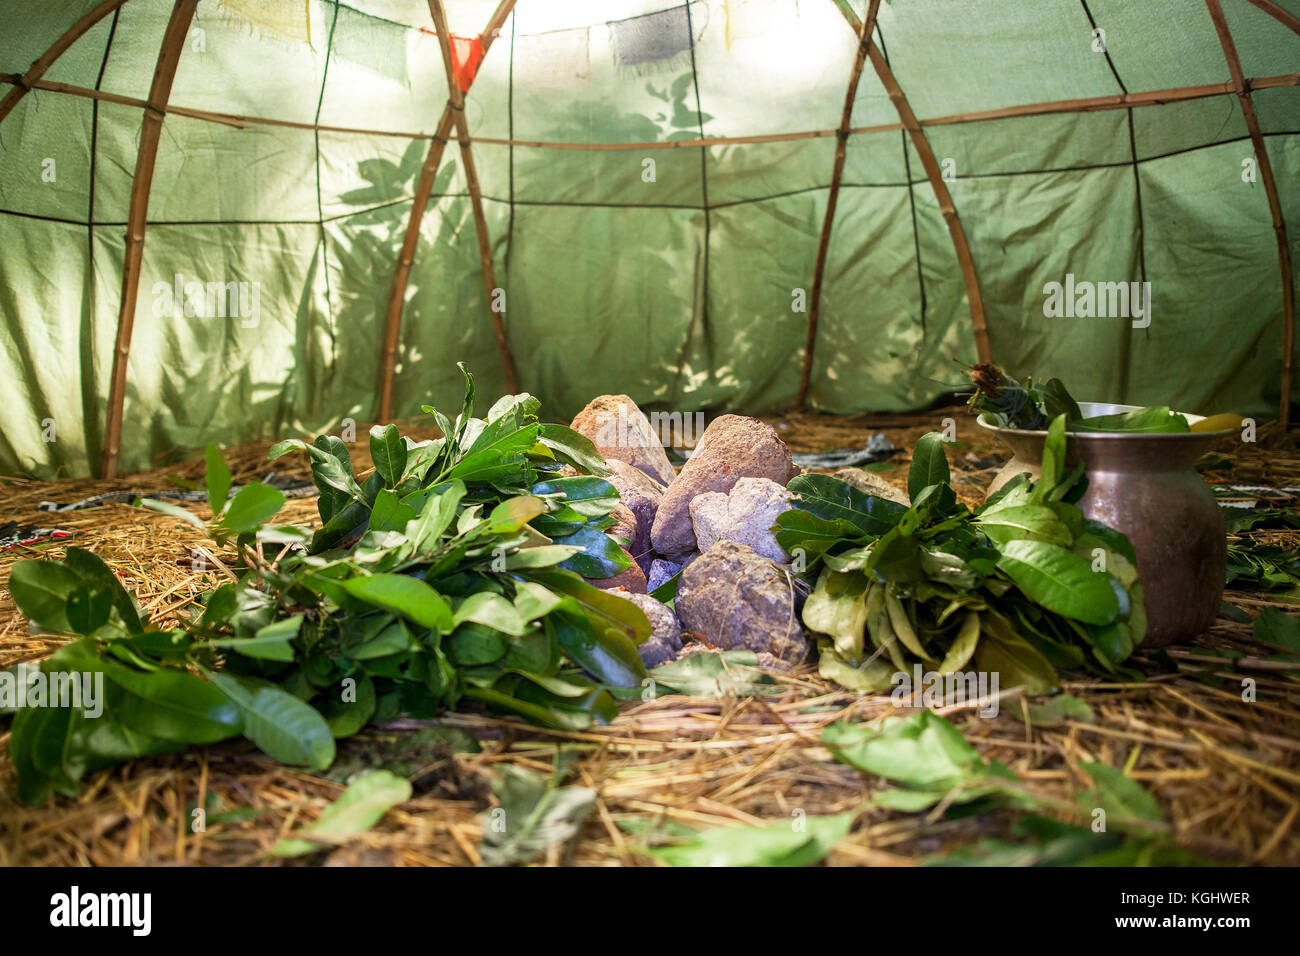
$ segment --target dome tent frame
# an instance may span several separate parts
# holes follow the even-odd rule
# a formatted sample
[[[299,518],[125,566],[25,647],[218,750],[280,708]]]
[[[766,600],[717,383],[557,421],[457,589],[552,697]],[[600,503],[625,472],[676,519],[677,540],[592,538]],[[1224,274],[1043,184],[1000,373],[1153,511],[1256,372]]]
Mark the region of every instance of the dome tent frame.
[[[1218,0],[1205,0],[1232,76],[1230,83],[1021,105],[918,121],[874,37],[879,0],[870,0],[866,16],[859,20],[846,0],[832,0],[858,36],[858,49],[841,124],[835,129],[763,136],[717,137],[649,143],[564,143],[476,137],[486,143],[589,150],[687,148],[835,136],[837,177],[832,178],[819,246],[798,400],[804,406],[813,365],[823,277],[848,136],[892,130],[905,130],[921,157],[950,233],[967,292],[978,355],[987,359],[987,328],[975,265],[956,211],[924,133],[926,127],[1010,117],[1126,108],[1165,104],[1173,101],[1231,94],[1237,97],[1251,138],[1267,198],[1277,243],[1283,290],[1282,386],[1279,413],[1284,428],[1288,422],[1295,337],[1293,277],[1285,222],[1272,167],[1251,98],[1251,91],[1300,84],[1300,73],[1246,79]],[[164,117],[169,113],[241,128],[258,124],[430,139],[430,156],[420,174],[429,187],[453,125],[466,170],[484,273],[489,290],[495,287],[481,192],[472,169],[471,143],[464,115],[464,94],[453,81],[444,12],[438,35],[448,81],[449,101],[436,134],[349,129],[312,124],[236,115],[169,105],[170,89],[186,33],[199,0],[176,0],[162,43],[149,97],[145,100],[43,80],[43,75],[73,43],[109,14],[117,14],[127,0],[105,0],[73,25],[24,74],[0,76],[13,87],[0,103],[0,122],[31,89],[42,89],[142,108],[140,147],[132,183],[118,331],[108,403],[100,472],[111,477],[117,472],[127,368],[154,159]],[[404,242],[394,279],[381,359],[381,411],[390,402],[402,304],[402,291],[415,253],[415,241]],[[868,57],[898,113],[900,122],[853,128],[847,125],[858,83]],[[502,319],[495,311],[491,315],[507,380],[513,391],[517,386]],[[1299,35],[1300,20],[1270,0],[1245,0]],[[503,0],[481,38],[486,48],[515,5],[514,0]],[[417,195],[407,227],[407,239],[418,240],[419,222],[429,198]],[[442,0],[429,0],[430,11],[442,10]]]

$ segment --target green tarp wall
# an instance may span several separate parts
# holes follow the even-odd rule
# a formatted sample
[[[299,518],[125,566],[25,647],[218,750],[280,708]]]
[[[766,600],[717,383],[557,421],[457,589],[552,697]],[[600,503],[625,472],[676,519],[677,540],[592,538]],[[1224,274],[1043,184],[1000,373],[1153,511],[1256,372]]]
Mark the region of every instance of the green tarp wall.
[[[835,136],[662,150],[554,149],[521,141],[593,145],[835,130],[858,42],[834,0],[703,0],[689,4],[690,44],[673,41],[687,8],[660,0],[519,0],[467,95],[467,119],[474,146],[509,341],[522,381],[553,417],[571,414],[598,392],[626,392],[649,408],[766,411],[796,399],[808,319],[794,290],[810,290],[834,160]],[[126,395],[121,470],[139,469],[178,449],[326,429],[375,416],[383,319],[420,162],[437,121],[449,92],[425,0],[202,2],[178,64],[171,105],[305,124],[231,126],[168,113],[154,175]],[[996,360],[1018,374],[1059,375],[1084,399],[1169,403],[1190,411],[1276,415],[1282,352],[1281,273],[1264,185],[1242,179],[1253,148],[1235,95],[1226,94],[1162,105],[926,127],[972,247]],[[0,124],[0,474],[80,475],[97,469],[120,299],[126,220],[143,110],[37,87]],[[919,158],[903,131],[852,134],[829,248],[809,406],[834,413],[922,408],[962,378],[953,360],[975,361],[970,312],[953,245]],[[1230,82],[1223,51],[1202,0],[885,0],[875,35],[917,117],[930,118],[1034,103]],[[445,151],[407,290],[394,395],[395,418],[459,396],[458,359],[468,362],[484,395],[504,391],[465,178],[454,145]],[[76,41],[44,80],[145,100],[172,2],[130,0]],[[1300,263],[1300,87],[1253,93],[1296,259]],[[0,5],[0,73],[20,74],[92,7],[92,0],[4,0]],[[1136,330],[1123,318],[1045,318],[1043,286],[1070,273],[1079,280],[1151,282],[1152,325]],[[1245,0],[1221,0],[1248,79],[1300,71],[1300,35]],[[257,318],[192,315],[166,291],[181,282],[244,283]],[[897,112],[868,64],[853,107],[852,127],[898,123]],[[490,19],[496,2],[446,0],[451,33],[474,36]]]

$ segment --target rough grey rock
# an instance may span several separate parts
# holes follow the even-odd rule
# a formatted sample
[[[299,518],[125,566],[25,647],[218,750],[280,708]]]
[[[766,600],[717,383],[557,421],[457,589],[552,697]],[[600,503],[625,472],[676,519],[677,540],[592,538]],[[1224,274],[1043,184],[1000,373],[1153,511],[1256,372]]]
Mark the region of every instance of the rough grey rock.
[[[670,579],[682,569],[682,565],[677,564],[663,559],[655,558],[652,562],[647,578],[647,592],[652,592]]]
[[[679,582],[675,604],[676,613],[684,630],[698,633],[710,644],[723,649],[746,648],[759,653],[767,652],[789,664],[800,662],[807,650],[798,612],[797,592],[789,575],[778,563],[761,556],[745,545],[723,540],[716,544],[685,569]]]
[[[606,459],[620,460],[634,466],[666,486],[675,478],[675,472],[658,437],[654,432],[648,419],[631,398],[625,395],[600,395],[590,401],[571,422],[571,427],[591,440]]]
[[[643,571],[649,574],[653,557],[651,553],[651,529],[665,489],[662,485],[636,467],[618,459],[606,459],[612,473],[607,479],[618,491],[622,502],[635,515],[636,527],[628,549]]]
[[[728,522],[728,506],[729,496],[722,492],[708,492],[697,496],[689,502],[688,508],[697,548],[705,552],[719,540],[725,537],[725,532]]]
[[[606,533],[625,539],[630,543],[634,540],[637,532],[638,524],[636,517],[627,505],[620,501],[609,513],[615,519],[615,523],[607,529]]]
[[[907,493],[874,473],[856,467],[846,467],[835,472],[830,476],[870,495],[902,504],[907,507],[910,503]]]
[[[651,636],[637,648],[646,667],[651,668],[675,659],[682,647],[681,628],[672,610],[648,594],[625,592],[619,591],[618,595],[637,605],[646,615],[652,627]]]
[[[682,471],[668,488],[659,506],[652,530],[652,542],[655,552],[671,560],[678,561],[697,548],[690,512],[690,502],[698,496],[712,492],[729,493],[739,479],[747,477],[767,478],[783,486],[800,471],[793,465],[789,451],[770,426],[756,419],[733,415],[723,415],[709,425]]]
[[[781,563],[787,562],[790,558],[778,543],[771,529],[778,515],[790,509],[789,494],[781,484],[765,478],[741,478],[727,495],[711,492],[698,496],[690,502],[689,509],[698,547],[705,552],[719,540],[728,540],[746,545],[762,556]]]

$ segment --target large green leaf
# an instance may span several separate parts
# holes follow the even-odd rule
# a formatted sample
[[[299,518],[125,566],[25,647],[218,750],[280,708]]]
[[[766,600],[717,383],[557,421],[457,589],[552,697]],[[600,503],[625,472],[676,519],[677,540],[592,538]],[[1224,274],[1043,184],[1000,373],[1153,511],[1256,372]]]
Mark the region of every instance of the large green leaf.
[[[527,523],[547,511],[546,503],[540,498],[530,495],[507,498],[493,509],[487,519],[492,532],[499,534],[514,534],[521,530]]]
[[[896,671],[893,665],[880,658],[868,657],[855,665],[840,656],[833,644],[827,640],[818,640],[818,674],[825,679],[833,681],[850,690],[865,694],[879,693],[890,688]],[[697,657],[706,655],[695,654],[690,656]]]
[[[603,478],[587,475],[580,475],[543,481],[535,484],[532,489],[534,495],[543,496],[560,495],[571,510],[584,517],[597,518],[607,515],[621,499],[616,488]]]
[[[1089,624],[1106,625],[1114,622],[1119,614],[1119,603],[1107,573],[1094,571],[1088,561],[1058,545],[1043,541],[1013,540],[1003,545],[997,564],[1031,600],[1054,612]]]
[[[1149,406],[1129,411],[1083,419],[1070,424],[1070,431],[1121,433],[1187,433],[1190,429],[1185,417],[1172,411],[1168,406]]]
[[[843,520],[849,522],[867,534],[876,537],[884,534],[896,525],[899,517],[908,510],[898,503],[869,495],[841,481],[824,475],[808,474],[794,477],[786,488],[799,497],[792,503],[797,507],[827,521]]]
[[[731,826],[711,828],[700,832],[690,842],[649,849],[650,854],[674,866],[705,867],[777,866],[784,867],[810,866],[823,860],[848,833],[856,813],[849,812],[830,816],[805,816],[797,813],[792,819],[764,826]]]
[[[774,534],[778,544],[792,557],[801,549],[808,564],[830,549],[842,543],[859,543],[868,540],[865,532],[857,525],[842,518],[827,520],[799,507],[794,507],[777,516]]]
[[[815,588],[806,600],[803,611],[803,622],[809,629],[831,636],[836,650],[847,661],[856,663],[861,658],[864,648],[867,617],[867,594],[870,582],[861,572],[837,573],[826,568],[822,573]]]
[[[702,651],[683,655],[650,671],[649,676],[656,688],[662,687],[686,696],[721,698],[729,695],[740,698],[763,694],[780,693],[780,687],[766,670],[759,667],[757,655],[751,650],[734,649],[720,652]]]
[[[232,479],[231,471],[215,444],[208,444],[205,449],[206,467],[205,475],[207,495],[211,510],[214,516],[219,516],[226,505]]]
[[[1272,645],[1291,654],[1300,654],[1300,617],[1289,615],[1275,607],[1265,607],[1256,619],[1253,626],[1253,634],[1256,640]]]
[[[598,680],[608,685],[619,687],[636,687],[646,676],[645,668],[633,642],[626,633],[609,626],[604,626],[602,615],[584,613],[581,607],[570,597],[560,608],[544,618],[545,627],[570,658]],[[616,598],[636,611],[644,618],[643,612],[631,602]]]
[[[304,620],[303,615],[298,614],[271,623],[259,628],[253,636],[248,638],[229,638],[209,641],[207,645],[215,647],[225,647],[247,657],[286,662],[294,660],[294,650],[290,642],[298,635]]]
[[[552,423],[542,425],[539,441],[552,451],[557,459],[588,474],[603,477],[609,476],[611,472],[599,451],[591,441],[583,435],[566,426]]]
[[[624,549],[607,534],[589,525],[575,533],[555,540],[555,546],[576,547],[581,549],[563,562],[559,566],[590,579],[608,579],[632,567],[632,563]]]
[[[1081,761],[1079,765],[1093,780],[1096,789],[1078,794],[1078,803],[1086,812],[1098,807],[1105,810],[1108,817],[1121,821],[1140,821],[1163,822],[1163,815],[1157,802],[1138,782],[1130,778],[1121,770],[1102,763]]]
[[[451,630],[453,617],[451,608],[439,593],[423,581],[407,575],[395,574],[376,574],[352,578],[342,583],[343,588],[351,595],[367,603],[399,614],[422,627],[439,630],[445,633]]]
[[[468,483],[492,483],[511,484],[518,481],[531,478],[527,454],[530,448],[536,443],[541,430],[541,425],[530,425],[506,434],[487,446],[478,448],[467,454],[446,473],[445,480],[459,480]]]
[[[1038,504],[1027,504],[999,509],[990,514],[981,516],[976,519],[980,528],[990,539],[999,544],[1021,539],[1047,542],[1069,548],[1073,543],[1073,536],[1070,530],[1051,507]]]
[[[110,681],[129,693],[122,697],[115,717],[127,726],[150,736],[185,743],[211,743],[228,738],[240,732],[243,726],[240,712],[220,689],[199,677],[179,669],[165,668],[150,672],[141,672],[103,657],[96,665]]]
[[[323,716],[307,703],[271,684],[218,672],[209,672],[209,679],[242,711],[244,735],[272,758],[288,764],[305,765],[317,770],[327,769],[336,755],[334,737]]]
[[[553,845],[567,846],[576,839],[583,824],[594,808],[596,796],[595,791],[582,787],[554,787],[543,776],[506,764],[501,782],[494,788],[500,806],[483,818],[481,851],[484,865],[499,866],[529,862],[540,857]]]
[[[995,612],[989,612],[982,616],[980,638],[974,653],[974,663],[977,671],[985,673],[999,673],[999,688],[1023,687],[1026,695],[1031,696],[1056,692],[1059,681],[1053,667],[1036,647],[1014,630],[1007,621]]]
[[[73,630],[67,618],[67,601],[81,584],[81,578],[72,570],[58,563],[45,560],[23,560],[13,566],[8,583],[8,589],[20,611],[31,621],[46,630],[67,633]]]
[[[136,604],[122,585],[116,574],[94,553],[78,547],[67,547],[63,564],[83,580],[97,589],[108,593],[127,630],[132,633],[140,633],[143,629]]]
[[[242,533],[255,531],[277,514],[286,500],[284,494],[278,489],[266,484],[258,482],[248,484],[241,488],[231,501],[221,520],[221,526],[232,532]]]
[[[397,485],[404,475],[407,459],[407,447],[395,424],[384,426],[375,425],[370,432],[370,448],[372,460],[385,486],[391,488]]]
[[[343,794],[320,814],[315,822],[297,830],[294,836],[279,840],[272,849],[272,855],[279,857],[295,856],[314,851],[326,845],[341,843],[366,831],[376,824],[388,810],[412,797],[412,787],[409,781],[385,769],[367,771],[351,782]]]
[[[914,451],[908,477],[908,496],[915,505],[920,494],[926,487],[948,483],[950,479],[950,472],[946,454],[944,436],[938,432],[930,432],[920,438]]]
[[[352,693],[345,698],[342,684],[328,689],[325,699],[323,714],[332,733],[336,739],[350,736],[361,730],[370,720],[376,711],[377,699],[373,680],[366,674],[349,679],[355,682],[351,687]]]
[[[424,550],[435,546],[443,535],[456,519],[458,506],[466,493],[466,485],[462,482],[456,479],[439,491],[428,496],[419,515],[406,525],[406,536],[418,550]]]
[[[930,791],[945,790],[983,780],[989,771],[976,750],[950,722],[928,710],[905,717],[891,717],[869,724],[836,721],[823,730],[822,741],[836,759],[857,769],[884,777],[906,787]]]
[[[453,626],[458,626],[468,621],[478,623],[513,636],[521,636],[528,628],[527,622],[519,612],[514,604],[498,594],[483,591],[471,595],[456,608],[453,620]]]

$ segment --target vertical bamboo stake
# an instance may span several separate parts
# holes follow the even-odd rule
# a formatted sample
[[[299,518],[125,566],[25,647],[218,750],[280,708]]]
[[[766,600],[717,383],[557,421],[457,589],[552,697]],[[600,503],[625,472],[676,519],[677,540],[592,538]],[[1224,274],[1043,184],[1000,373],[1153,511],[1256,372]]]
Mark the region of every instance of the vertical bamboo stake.
[[[378,421],[388,421],[392,412],[392,392],[397,348],[400,338],[401,316],[410,273],[417,248],[422,219],[430,197],[438,168],[453,125],[460,126],[456,121],[457,97],[460,103],[459,112],[463,113],[463,95],[456,85],[451,70],[450,49],[445,27],[439,28],[434,17],[448,79],[449,100],[444,109],[417,182],[412,208],[391,289],[384,331],[379,382]],[[500,28],[513,9],[516,0],[502,0],[480,36],[485,58]],[[470,160],[466,165],[467,182],[471,182],[471,200],[478,196],[477,178]],[[482,212],[480,196],[475,205],[475,216],[480,238],[481,254],[487,225],[478,226]],[[508,383],[514,383],[513,365],[509,363],[509,352],[505,349],[503,357]],[[462,141],[462,158],[466,155],[468,140],[467,133]],[[489,254],[485,280],[492,283]],[[498,334],[498,348],[503,347],[504,333],[502,329]],[[499,326],[501,321],[494,314],[494,323]]]
[[[382,346],[377,421],[387,422],[391,415],[391,399],[396,356],[404,297],[418,242],[422,217],[430,198],[437,171],[452,125],[452,108],[449,103],[444,109],[417,181],[412,208],[401,248],[388,303]]]
[[[880,0],[871,0],[866,17],[857,28],[859,42],[846,93],[840,124],[836,132],[837,140],[832,174],[827,200],[827,205],[816,257],[812,290],[809,299],[809,314],[797,402],[800,409],[805,405],[812,371],[820,312],[820,301],[829,244],[845,162],[852,111],[876,20]],[[852,10],[845,10],[846,16],[851,15]]]
[[[459,88],[454,75],[450,35],[442,0],[428,0],[438,36],[448,82],[450,105],[452,110],[475,223],[487,300],[508,391],[512,393],[519,391],[516,374],[500,313],[492,306],[496,288],[489,236],[476,169],[473,158],[469,131],[464,112],[464,92]],[[514,0],[509,0],[509,6],[498,7],[498,13],[513,7]]]
[[[965,232],[927,137],[883,55],[871,40],[871,29],[864,33],[866,41],[865,51],[894,106],[918,153],[949,231],[966,289],[978,359],[983,363],[991,360],[986,317],[976,271]],[[860,22],[849,5],[841,0],[835,0],[838,9],[856,32],[862,33],[866,21]],[[867,18],[873,30],[878,3],[872,1]],[[800,401],[802,406],[805,384],[801,382]],[[810,371],[806,355],[805,380]]]
[[[991,357],[986,318],[976,271],[966,236],[938,163],[925,133],[887,63],[879,50],[872,46],[868,52],[873,65],[913,142],[927,175],[950,234],[966,288],[972,320],[973,333],[979,362],[990,362]]]
[[[1290,404],[1293,375],[1293,358],[1295,342],[1295,308],[1292,264],[1287,232],[1273,171],[1259,123],[1234,44],[1219,0],[1205,0],[1219,38],[1247,127],[1252,141],[1269,206],[1277,245],[1282,284],[1283,324],[1283,347],[1279,420],[1284,433],[1289,426]]]
[[[127,0],[105,0],[86,14],[69,28],[46,52],[36,59],[25,73],[15,79],[15,85],[0,101],[0,122],[4,119],[58,58],[64,53],[81,37],[105,17],[122,6]]]
[[[129,356],[143,255],[150,191],[162,125],[182,47],[194,15],[198,0],[176,0],[161,45],[146,107],[143,114],[139,149],[130,196],[118,328],[107,405],[107,424],[102,455],[102,478],[116,477],[120,453],[122,422]]]

